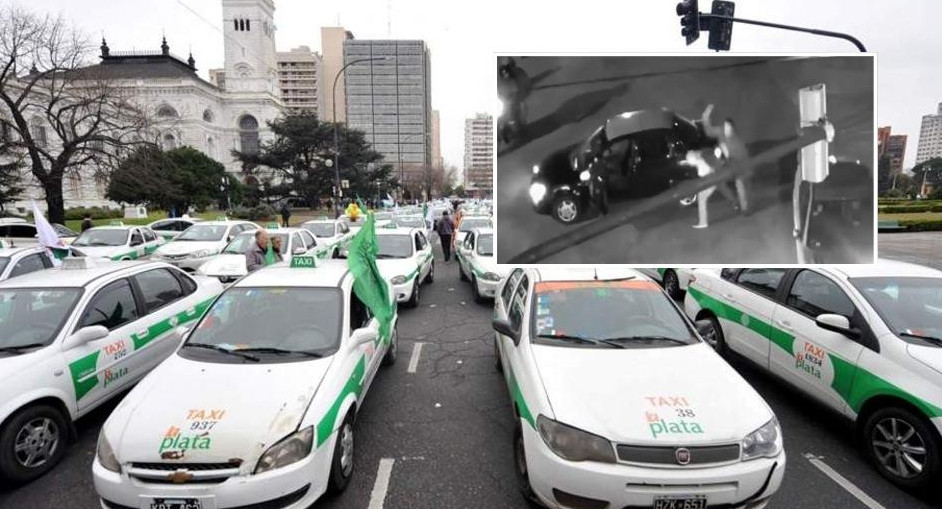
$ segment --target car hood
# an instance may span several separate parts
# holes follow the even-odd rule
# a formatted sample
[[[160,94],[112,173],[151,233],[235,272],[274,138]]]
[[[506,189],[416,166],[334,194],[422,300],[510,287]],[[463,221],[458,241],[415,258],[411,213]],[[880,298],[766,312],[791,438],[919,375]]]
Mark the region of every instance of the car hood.
[[[911,357],[939,373],[942,373],[942,348],[930,346],[923,346],[911,344],[907,344],[906,348],[907,352]]]
[[[390,280],[399,275],[408,276],[417,269],[417,265],[412,258],[406,258],[402,259],[383,259],[377,260],[377,265],[381,273],[386,280]]]
[[[214,241],[209,242],[191,241],[182,241],[174,240],[158,248],[157,253],[164,255],[178,255],[187,254],[204,249],[216,250],[220,249],[220,242]]]
[[[737,442],[770,420],[774,416],[763,398],[705,343],[690,346],[634,349],[582,349],[541,345],[533,345],[533,354],[556,420],[604,437],[616,443],[680,445],[713,444]]]
[[[297,429],[331,362],[331,358],[275,364],[222,364],[193,361],[174,355],[152,372],[131,392],[114,412],[106,424],[105,432],[120,462],[156,462],[177,460],[188,463],[227,462],[233,459],[242,460],[243,471],[251,472],[259,458],[269,447]]]
[[[242,254],[228,253],[218,255],[213,257],[199,267],[198,274],[212,277],[225,276],[242,276],[248,273],[247,268],[246,257]]]
[[[131,248],[126,246],[74,246],[78,251],[88,257],[97,258],[101,257],[105,258],[109,258],[113,256],[131,251]]]

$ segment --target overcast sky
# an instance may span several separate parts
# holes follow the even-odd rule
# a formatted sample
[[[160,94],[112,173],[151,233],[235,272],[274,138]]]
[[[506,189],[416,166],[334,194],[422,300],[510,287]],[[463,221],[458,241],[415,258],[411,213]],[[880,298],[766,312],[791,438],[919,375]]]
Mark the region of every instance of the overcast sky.
[[[446,161],[461,167],[463,158],[463,120],[479,111],[494,111],[496,103],[494,52],[526,53],[595,52],[707,52],[707,33],[689,49],[683,42],[673,0],[582,0],[578,2],[552,2],[532,0],[276,0],[277,47],[282,51],[303,44],[320,51],[320,27],[342,25],[360,39],[377,38],[424,39],[431,49],[432,106],[441,111],[442,151]],[[891,2],[867,2],[856,0],[738,0],[736,16],[845,32],[857,36],[878,58],[878,124],[892,126],[894,133],[909,134],[906,167],[913,165],[921,116],[935,111],[942,98],[942,78],[942,41],[930,23],[942,17],[942,2],[927,0],[899,0]],[[209,68],[222,67],[221,0],[17,0],[24,6],[42,12],[60,13],[97,38],[104,31],[112,50],[159,48],[161,33],[166,33],[172,52],[185,56],[191,48],[203,77]],[[760,53],[851,52],[857,50],[846,41],[739,24],[734,27],[731,51]],[[710,2],[701,0],[700,11],[708,11]]]

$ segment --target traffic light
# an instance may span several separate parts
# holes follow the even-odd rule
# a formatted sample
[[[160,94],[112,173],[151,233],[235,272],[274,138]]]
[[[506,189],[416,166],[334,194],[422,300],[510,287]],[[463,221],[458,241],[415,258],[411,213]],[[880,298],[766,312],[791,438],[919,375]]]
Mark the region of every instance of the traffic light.
[[[715,18],[711,18],[710,32],[708,45],[709,49],[720,51],[728,51],[730,47],[732,26],[733,22]],[[735,3],[731,1],[714,0],[712,6],[711,15],[726,17],[730,18],[734,17]]]
[[[700,24],[698,6],[698,0],[684,0],[677,4],[676,11],[678,16],[681,16],[681,24],[682,26],[681,35],[686,38],[686,44],[689,45],[698,39],[700,34]]]

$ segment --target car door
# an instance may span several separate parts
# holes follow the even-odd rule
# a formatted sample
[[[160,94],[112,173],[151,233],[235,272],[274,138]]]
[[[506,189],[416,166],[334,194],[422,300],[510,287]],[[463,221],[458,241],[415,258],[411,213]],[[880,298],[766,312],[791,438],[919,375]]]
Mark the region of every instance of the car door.
[[[745,268],[735,275],[732,283],[722,282],[718,284],[718,295],[712,295],[723,304],[718,314],[728,347],[768,370],[769,362],[770,342],[785,341],[771,326],[772,316],[777,304],[776,300],[781,282],[787,270],[783,268]]]
[[[511,298],[507,317],[512,329],[520,338],[516,345],[511,338],[504,338],[502,342],[505,351],[503,367],[514,406],[520,417],[535,427],[535,416],[531,415],[528,409],[534,400],[540,388],[536,386],[535,382],[538,378],[529,350],[530,346],[528,334],[529,310],[530,295],[532,291],[529,273],[523,272]]]
[[[350,334],[357,329],[369,326],[374,319],[369,309],[356,295],[351,287],[344,292],[348,295],[348,302],[347,302],[349,321],[349,332]],[[382,353],[379,341],[370,341],[359,346],[359,352],[364,356],[366,368],[363,385],[364,393],[368,390],[381,362]]]
[[[143,234],[139,228],[133,228],[130,233],[129,240],[129,248],[128,252],[132,259],[139,259],[146,255],[146,247]]]
[[[518,284],[523,274],[523,269],[517,268],[512,271],[501,288],[499,296],[495,299],[494,318],[501,320],[508,320],[510,306]],[[507,345],[512,345],[511,339],[495,331],[495,342],[496,354],[503,362],[506,355]],[[504,373],[506,375],[506,369]]]
[[[163,239],[157,235],[154,231],[146,227],[142,227],[140,230],[143,236],[145,242],[144,245],[144,249],[145,255],[151,255],[158,247],[164,243]]]
[[[110,330],[107,337],[65,350],[64,355],[69,366],[78,409],[81,413],[117,393],[136,375],[129,367],[131,360],[130,353],[134,351],[133,333],[142,326],[141,319],[143,315],[129,278],[122,278],[108,284],[97,291],[90,299],[80,313],[78,322],[72,333],[86,326],[101,325]]]
[[[415,249],[415,255],[419,273],[417,283],[418,284],[424,281],[430,270],[431,266],[431,256],[430,247],[423,234],[419,231],[414,231],[412,235]]]
[[[7,279],[19,276],[51,267],[52,263],[48,256],[43,253],[33,253],[24,256],[15,262],[9,273]]]
[[[475,232],[470,232],[463,243],[459,247],[460,254],[459,261],[460,269],[463,269],[466,275],[470,278],[474,273],[474,266],[475,246],[477,239]]]
[[[789,344],[784,342],[773,347],[770,356],[770,368],[772,372],[835,410],[846,411],[846,403],[836,388],[842,389],[849,393],[859,357],[865,347],[862,343],[839,333],[826,330],[817,325],[815,319],[822,314],[835,314],[847,317],[852,327],[862,331],[862,342],[869,338],[869,329],[859,309],[838,282],[818,270],[804,269],[797,272],[789,282],[784,303],[776,306],[772,325],[794,339]]]

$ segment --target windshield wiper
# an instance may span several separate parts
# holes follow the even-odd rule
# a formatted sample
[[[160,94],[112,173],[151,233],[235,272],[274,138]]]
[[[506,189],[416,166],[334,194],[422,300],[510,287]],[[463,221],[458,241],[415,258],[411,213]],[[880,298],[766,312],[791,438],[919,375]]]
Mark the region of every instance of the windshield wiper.
[[[379,259],[388,259],[399,258],[403,258],[405,257],[395,255],[387,254],[377,254],[376,258]]]
[[[547,338],[568,341],[601,345],[603,344],[615,348],[625,348],[625,346],[618,343],[612,342],[609,340],[603,340],[579,336],[559,334],[538,334],[537,338]]]
[[[897,334],[900,336],[910,337],[924,340],[925,341],[938,346],[942,346],[942,338],[932,336],[920,335],[904,331]]]
[[[30,344],[16,345],[0,347],[0,352],[7,352],[22,353],[21,351],[24,349],[40,347],[47,346],[43,343],[28,343]]]
[[[321,358],[324,356],[318,353],[298,350],[292,350],[270,347],[255,347],[251,348],[240,348],[234,352],[252,352],[261,353],[284,354],[298,354],[315,358]]]
[[[188,347],[204,348],[213,350],[233,355],[239,356],[247,360],[250,360],[256,362],[261,361],[258,357],[242,353],[237,350],[232,350],[215,345],[211,344],[201,343],[188,343],[183,346]]]
[[[636,336],[631,336],[606,338],[606,341],[613,341],[617,342],[622,341],[642,341],[646,342],[659,341],[664,341],[688,345],[692,339],[683,339],[654,335],[638,335]]]

